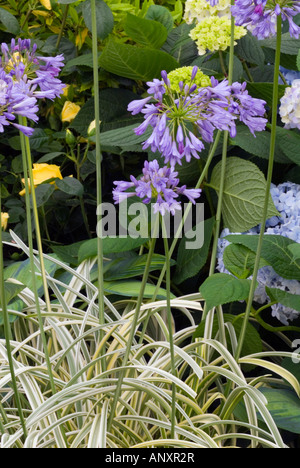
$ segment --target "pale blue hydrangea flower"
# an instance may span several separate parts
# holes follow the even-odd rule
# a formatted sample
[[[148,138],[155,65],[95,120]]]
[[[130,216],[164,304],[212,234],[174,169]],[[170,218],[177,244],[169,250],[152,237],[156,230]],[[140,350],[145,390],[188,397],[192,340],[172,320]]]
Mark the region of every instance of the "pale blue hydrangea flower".
[[[280,214],[280,217],[273,217],[268,220],[266,226],[266,234],[279,235],[286,237],[300,243],[300,185],[287,182],[276,186],[272,184],[271,193],[275,205]],[[288,280],[281,277],[277,274],[271,266],[266,266],[259,270],[257,278],[259,285],[255,292],[254,300],[260,304],[266,303],[269,299],[265,290],[266,286],[283,290],[289,293],[300,295],[300,283],[296,280]],[[272,315],[286,325],[299,316],[299,312],[293,309],[286,307],[281,304],[272,305]],[[241,234],[239,233],[231,233],[228,229],[224,229],[220,237],[218,245],[218,270],[223,273],[229,273],[224,264],[223,257],[224,250],[230,243],[224,238],[230,234]],[[252,235],[259,234],[260,230],[260,225],[242,234]]]

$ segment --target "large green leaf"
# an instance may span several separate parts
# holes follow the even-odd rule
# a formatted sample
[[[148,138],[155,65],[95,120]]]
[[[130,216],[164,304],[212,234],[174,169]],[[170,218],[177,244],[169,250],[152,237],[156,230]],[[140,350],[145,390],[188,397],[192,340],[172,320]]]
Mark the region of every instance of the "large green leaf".
[[[273,83],[267,83],[269,82],[261,83],[248,82],[247,85],[247,91],[248,89],[250,95],[256,98],[262,99],[262,100],[266,101],[269,107],[272,107],[273,95]],[[286,87],[283,85],[279,85],[278,90],[278,99],[282,99],[280,98],[284,95],[285,89]]]
[[[106,269],[105,274],[105,280],[108,281],[124,280],[130,278],[143,275],[146,266],[148,254],[139,256],[137,255],[131,258],[122,258],[122,257],[112,261],[110,266]],[[163,255],[154,254],[151,260],[150,271],[161,270],[165,264],[166,259]],[[173,260],[171,264],[174,264]]]
[[[142,283],[139,281],[114,281],[110,282],[104,281],[104,289],[106,293],[119,295],[127,297],[138,297],[140,293]],[[151,284],[147,284],[145,290],[143,297],[151,299],[154,295],[157,286]],[[157,297],[157,299],[161,300],[166,299],[167,295],[166,291],[160,287]],[[172,293],[171,298],[175,297]]]
[[[261,222],[265,198],[266,182],[263,174],[256,165],[251,162],[235,157],[231,157],[227,159],[224,193],[223,198],[223,216],[225,227],[228,227],[231,232],[244,232],[257,225]],[[222,163],[220,162],[215,167],[212,173],[210,185],[218,192],[220,186]],[[268,210],[268,217],[276,216],[278,214],[270,195]]]
[[[237,55],[248,62],[259,65],[259,66],[263,66],[264,64],[265,57],[259,40],[249,32],[245,36],[239,39],[235,48]]]
[[[150,5],[145,16],[146,19],[153,20],[159,22],[164,25],[168,32],[172,30],[174,25],[174,21],[171,13],[168,8],[165,7],[160,5]]]
[[[164,25],[157,21],[138,17],[128,13],[124,27],[124,29],[127,35],[136,42],[146,47],[152,48],[154,49],[159,48],[163,45],[167,38],[168,32]]]
[[[266,291],[272,302],[275,301],[289,308],[296,310],[300,312],[300,295],[292,294],[282,290],[273,288],[266,287]]]
[[[278,235],[272,235],[266,234],[263,239],[261,257],[269,263],[280,276],[287,279],[295,279],[300,281],[300,260],[295,259],[292,253],[289,249],[289,245],[297,245],[295,242],[285,237]],[[225,238],[230,242],[243,245],[255,252],[257,251],[257,248],[259,237],[258,235],[230,235]]]
[[[18,22],[17,18],[10,13],[10,12],[3,8],[0,8],[0,21],[5,27],[8,32],[15,35],[19,34],[20,30],[19,22]]]
[[[239,278],[245,279],[252,275],[254,267],[256,257],[255,253],[246,247],[242,245],[236,244],[230,244],[224,249],[223,259],[225,267],[229,271],[234,275]],[[260,260],[260,268],[269,265],[262,257]]]
[[[269,159],[270,147],[270,133],[266,131],[267,132],[257,132],[255,138],[247,126],[243,126],[239,125],[237,128],[237,134],[235,138],[230,139],[230,144],[238,146],[249,153],[264,159]],[[275,161],[279,163],[283,163],[285,164],[290,162],[290,159],[286,156],[286,152],[281,147],[281,139],[278,132],[276,136]],[[277,127],[278,130],[281,127]]]
[[[216,273],[206,279],[200,287],[200,292],[205,300],[207,308],[210,310],[214,307],[233,302],[244,300],[248,298],[250,290],[251,281],[246,279],[239,279],[229,274],[221,273]]]
[[[102,0],[96,0],[96,6],[97,28],[97,34],[100,39],[105,39],[111,32],[114,26],[114,18],[111,10],[107,4]],[[91,4],[91,0],[86,0],[83,4],[82,11],[85,23],[88,29],[92,32],[92,19]]]
[[[164,45],[163,46],[162,50],[170,54],[178,61],[181,66],[185,66],[190,65],[192,61],[198,57],[197,47],[194,41],[190,38],[189,34],[191,30],[195,26],[182,23],[181,25],[175,28],[170,32]]]
[[[134,123],[136,117],[132,116],[127,110],[128,105],[131,101],[140,98],[135,94],[129,90],[108,88],[100,91],[99,96],[101,131],[103,132],[110,129],[110,125],[114,128],[118,128],[126,125],[126,119],[130,119],[130,124]],[[88,128],[90,124],[94,119],[95,112],[94,107],[94,98],[91,98],[84,104],[70,126],[72,128],[78,132],[82,136],[87,137],[88,133]],[[138,121],[140,122],[142,118],[138,117]]]
[[[23,284],[17,284],[6,281],[5,281],[4,285],[5,291],[5,295],[6,303],[9,304],[9,302],[19,294],[25,287]]]
[[[295,259],[300,259],[300,245],[299,243],[295,243],[288,246],[288,247],[294,258]]]
[[[277,144],[281,152],[291,161],[300,166],[300,156],[299,152],[300,138],[299,134],[292,130],[284,129],[286,128],[277,127]]]
[[[215,218],[210,218],[204,222],[204,242],[203,246],[199,249],[186,249],[186,245],[187,239],[185,235],[180,242],[179,247],[177,258],[177,267],[175,275],[173,279],[177,284],[181,283],[187,279],[194,276],[202,269],[205,264],[207,260],[212,235],[215,222]]]
[[[102,239],[103,245],[103,251],[104,255],[108,255],[112,253],[124,252],[136,249],[147,242],[147,239],[139,238],[135,239],[130,237],[114,237],[107,237]],[[98,239],[92,239],[83,243],[80,247],[78,253],[78,257],[79,263],[89,258],[97,257],[97,247]]]
[[[162,69],[168,72],[179,67],[178,62],[171,56],[163,51],[146,48],[142,48],[130,45],[119,43],[111,39],[104,49],[100,58],[100,65],[106,70],[114,74],[131,79],[136,80],[147,81],[156,78],[160,78]]]
[[[300,434],[300,399],[293,391],[286,389],[264,388],[260,387],[259,391],[260,390],[267,399],[268,401],[267,407],[277,426],[282,429],[286,430],[293,433]],[[260,420],[262,418],[259,416]]]
[[[285,54],[292,55],[297,55],[299,51],[300,47],[300,39],[296,39],[292,37],[291,36],[289,32],[282,34],[281,45],[281,52]],[[275,36],[268,39],[262,40],[260,41],[260,45],[271,49],[276,50],[276,36]]]
[[[30,289],[33,290],[32,277],[31,268],[29,259],[22,262],[16,262],[11,265],[4,270],[4,276],[6,280],[12,278],[17,280]],[[56,271],[58,267],[53,262],[49,260],[45,260],[45,268],[47,272],[52,277]],[[36,275],[36,284],[40,298],[43,294],[43,284],[42,279],[40,275]],[[37,269],[34,271],[37,273]]]

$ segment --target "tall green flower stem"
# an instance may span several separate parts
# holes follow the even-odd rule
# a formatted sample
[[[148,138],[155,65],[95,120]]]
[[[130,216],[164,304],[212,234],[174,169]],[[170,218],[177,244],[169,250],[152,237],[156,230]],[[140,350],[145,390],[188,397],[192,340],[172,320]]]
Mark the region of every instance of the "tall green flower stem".
[[[58,50],[60,45],[63,34],[67,19],[70,5],[68,4],[64,5],[63,4],[64,9],[63,12],[63,16],[61,25],[60,30],[56,44],[56,50]]]
[[[162,236],[163,235],[165,255],[166,259],[166,280],[167,302],[167,317],[169,337],[170,352],[171,366],[171,372],[173,376],[176,376],[176,372],[175,353],[174,349],[173,328],[173,320],[171,308],[171,269],[169,251],[169,247],[166,229],[164,220],[161,215]],[[175,438],[176,412],[176,384],[172,381],[172,391],[171,414],[171,439]]]
[[[20,395],[18,389],[16,377],[14,368],[14,364],[12,355],[11,338],[11,330],[8,311],[6,302],[6,298],[4,276],[4,262],[3,255],[2,232],[1,222],[0,225],[0,306],[2,311],[4,330],[6,347],[7,355],[11,378],[12,385],[19,417],[25,439],[27,436],[27,432],[26,425],[22,408]],[[1,197],[1,186],[0,189],[0,215],[1,213],[1,204],[2,206]],[[1,423],[0,429],[3,434],[5,430]]]
[[[209,275],[210,276],[215,273],[218,245],[218,241],[220,233],[222,218],[223,197],[224,193],[228,145],[229,136],[229,132],[225,130],[224,134],[222,154],[220,186],[218,193],[218,201],[214,231],[214,235]],[[231,16],[231,35],[229,56],[228,79],[229,86],[233,81],[234,53],[234,44],[235,20],[233,16]],[[205,325],[204,338],[211,338],[214,316],[213,312],[208,315],[209,311],[205,304],[202,320],[205,320]],[[222,309],[217,306],[216,311],[218,320],[220,337],[220,342],[226,346],[226,337]],[[206,358],[207,348],[205,345],[202,350],[204,359]],[[231,4],[233,5],[234,1],[232,0]]]
[[[93,64],[94,92],[95,122],[96,162],[97,192],[97,208],[102,204],[102,160],[100,134],[100,116],[99,93],[99,74],[98,51],[97,23],[96,0],[91,0],[92,32],[92,42]],[[97,258],[98,278],[99,294],[98,298],[99,308],[99,319],[100,325],[105,323],[104,289],[103,266],[104,259],[103,256],[103,241],[101,236],[98,232],[97,243]],[[100,340],[101,342],[105,335],[105,330],[100,330]],[[103,357],[102,364],[102,370],[106,371],[106,363]],[[101,216],[97,214],[97,220],[98,226],[101,221]],[[105,352],[104,347],[101,352],[104,357]]]
[[[52,393],[56,394],[56,389],[48,349],[46,335],[44,329],[44,324],[41,312],[35,274],[35,260],[33,252],[32,226],[31,209],[31,204],[34,218],[37,245],[39,253],[40,268],[41,272],[45,300],[48,313],[51,314],[51,305],[48,287],[44,260],[38,212],[34,183],[31,152],[29,138],[24,135],[20,132],[23,168],[25,183],[25,193],[27,224],[29,255],[32,277],[32,282],[37,314],[41,337],[49,378]],[[27,118],[21,117],[20,120],[20,124],[26,126],[27,122]]]
[[[207,160],[196,185],[195,188],[198,189],[200,188],[207,175],[211,162],[214,156],[218,146],[222,132],[218,130],[216,137],[212,146],[209,153]],[[192,203],[190,202],[187,207],[185,211],[183,219],[175,234],[174,239],[169,249],[169,253],[168,258],[170,262],[172,256],[177,245],[178,240],[181,236],[183,228],[190,211],[192,208]],[[155,288],[154,294],[152,298],[152,303],[156,300],[162,283],[165,277],[167,268],[167,259],[166,259],[160,275]],[[143,328],[140,339],[140,343],[142,342],[148,325],[150,316],[148,315],[144,323]]]
[[[277,16],[277,32],[276,47],[274,71],[273,89],[272,112],[270,146],[268,170],[265,197],[261,225],[261,229],[258,243],[252,281],[244,318],[236,352],[236,359],[239,359],[244,342],[247,326],[251,312],[251,309],[255,291],[257,286],[256,282],[260,264],[260,260],[265,229],[268,214],[268,210],[273,172],[276,140],[277,107],[278,105],[278,91],[279,73],[281,50],[281,34],[282,30],[281,15]]]
[[[153,234],[151,239],[144,272],[143,276],[140,290],[139,295],[135,309],[132,322],[130,326],[130,333],[127,342],[128,343],[125,352],[122,364],[122,367],[125,368],[128,363],[131,351],[132,344],[134,340],[139,317],[140,315],[140,310],[143,300],[146,287],[156,243],[156,240],[159,228],[159,217],[157,214],[156,218],[155,223],[153,230]],[[109,421],[108,426],[108,431],[110,431],[115,415],[115,413],[119,398],[121,393],[123,381],[125,376],[125,369],[120,373],[113,401],[111,408],[111,412]]]

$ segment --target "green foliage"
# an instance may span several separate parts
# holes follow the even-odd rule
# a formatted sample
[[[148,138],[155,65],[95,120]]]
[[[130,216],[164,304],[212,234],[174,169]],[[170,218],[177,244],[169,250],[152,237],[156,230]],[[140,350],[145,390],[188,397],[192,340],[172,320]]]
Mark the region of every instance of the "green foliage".
[[[237,301],[241,301],[247,299],[249,295],[251,281],[244,279],[239,279],[227,274],[221,273],[216,273],[205,280],[200,287],[200,292],[205,300],[208,311],[215,307]]]
[[[224,225],[232,232],[244,232],[260,223],[265,196],[266,182],[263,174],[256,165],[249,161],[234,157],[230,157],[227,161],[226,165],[227,169],[225,180],[223,209]],[[210,184],[217,192],[220,186],[221,170],[221,163],[218,163],[213,170]],[[269,217],[276,216],[278,213],[270,196],[268,214]]]

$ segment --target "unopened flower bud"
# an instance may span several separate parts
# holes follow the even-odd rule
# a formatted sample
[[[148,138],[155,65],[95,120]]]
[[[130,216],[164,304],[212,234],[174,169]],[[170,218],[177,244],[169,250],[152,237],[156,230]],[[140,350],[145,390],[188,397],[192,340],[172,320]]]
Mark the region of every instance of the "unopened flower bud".
[[[75,146],[76,142],[76,138],[72,132],[68,129],[66,129],[66,143],[71,147]]]

